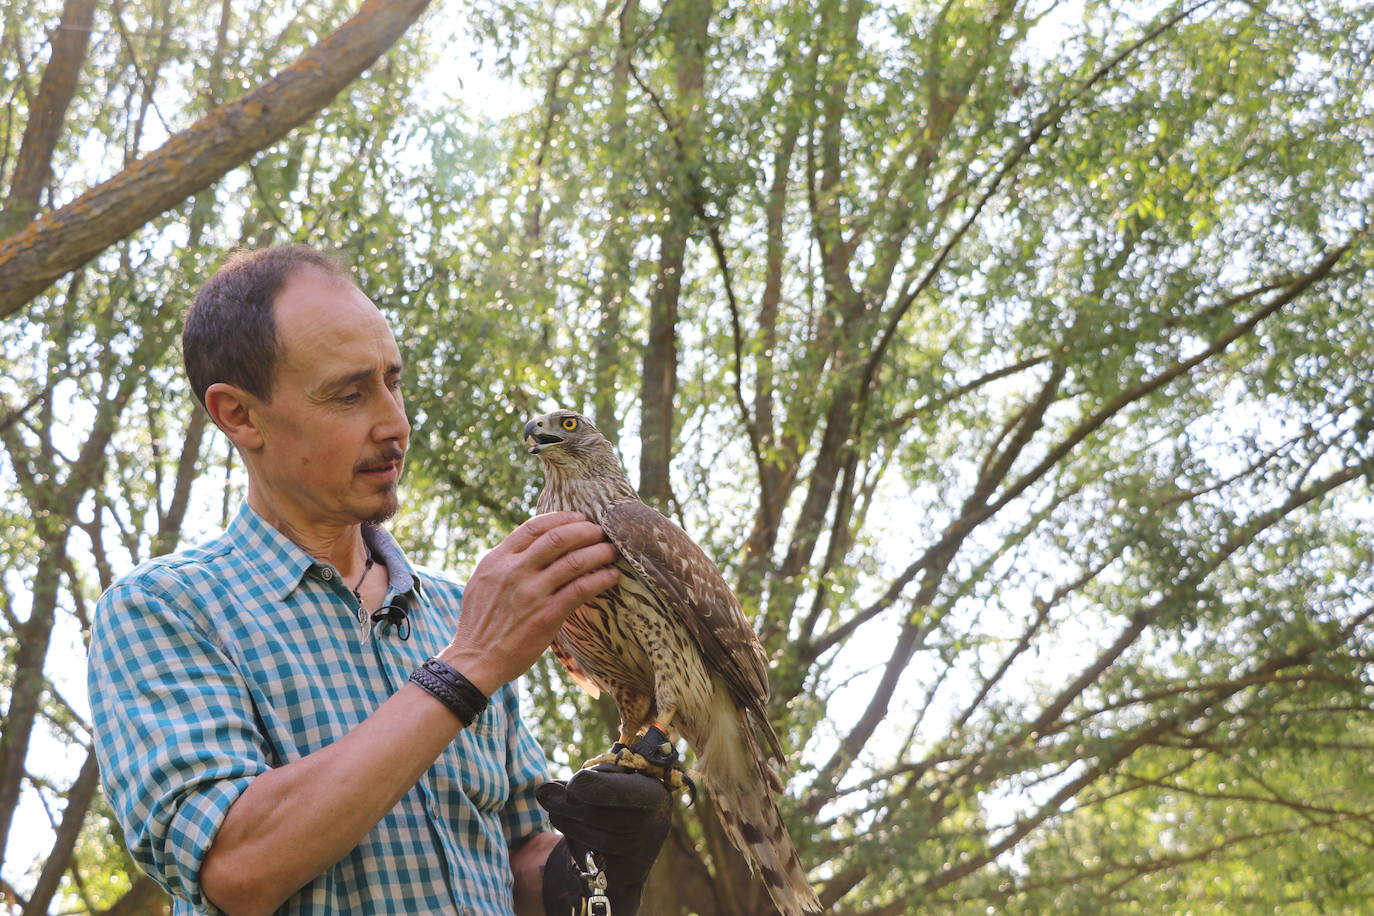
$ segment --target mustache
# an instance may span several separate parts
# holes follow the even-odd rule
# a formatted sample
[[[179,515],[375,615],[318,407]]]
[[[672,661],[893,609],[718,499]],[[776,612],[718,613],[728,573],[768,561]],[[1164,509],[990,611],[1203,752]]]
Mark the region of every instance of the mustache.
[[[358,464],[354,469],[358,471],[362,471],[378,467],[383,465],[401,461],[404,456],[404,450],[397,446],[393,446],[372,459],[366,460]]]

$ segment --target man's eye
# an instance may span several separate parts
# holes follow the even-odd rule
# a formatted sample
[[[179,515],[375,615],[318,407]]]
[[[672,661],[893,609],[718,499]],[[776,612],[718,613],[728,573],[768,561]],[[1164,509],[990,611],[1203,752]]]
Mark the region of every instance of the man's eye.
[[[389,388],[393,390],[399,390],[401,387],[401,378],[398,376],[389,379],[387,383]]]
[[[340,397],[337,399],[344,404],[354,404],[361,400],[362,394],[354,392]]]

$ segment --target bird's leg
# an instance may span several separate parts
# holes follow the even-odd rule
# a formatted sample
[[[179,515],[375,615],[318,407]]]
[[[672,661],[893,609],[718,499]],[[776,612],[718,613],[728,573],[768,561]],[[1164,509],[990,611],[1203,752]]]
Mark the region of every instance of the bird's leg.
[[[689,803],[695,799],[695,786],[682,764],[680,755],[669,735],[669,726],[675,710],[667,710],[638,737],[625,741],[628,736],[623,724],[621,738],[609,753],[588,762],[587,766],[605,763],[627,768],[661,779],[670,790],[686,789],[689,793]]]
[[[689,805],[695,801],[696,789],[684,766],[669,729],[675,710],[667,709],[660,716],[629,749],[644,758],[649,765],[647,769],[650,774],[659,776],[670,790],[687,789]]]
[[[605,763],[616,763],[617,755],[632,745],[650,721],[653,702],[652,697],[629,690],[618,691],[614,694],[620,718],[618,739],[608,752],[584,762],[583,769]]]

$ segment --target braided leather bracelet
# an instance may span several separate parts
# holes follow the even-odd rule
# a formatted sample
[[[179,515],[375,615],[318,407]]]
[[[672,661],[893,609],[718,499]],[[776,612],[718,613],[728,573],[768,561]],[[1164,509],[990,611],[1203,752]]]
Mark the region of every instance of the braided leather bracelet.
[[[434,657],[430,657],[418,668],[411,673],[409,680],[428,692],[441,702],[457,716],[466,728],[487,708],[488,698],[460,672]]]

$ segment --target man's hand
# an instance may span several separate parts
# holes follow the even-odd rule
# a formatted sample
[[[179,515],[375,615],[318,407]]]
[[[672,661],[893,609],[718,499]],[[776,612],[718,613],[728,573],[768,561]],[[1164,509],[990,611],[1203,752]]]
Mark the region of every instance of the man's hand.
[[[579,513],[561,512],[537,516],[524,523],[480,561],[465,588],[458,632],[439,658],[461,672],[486,695],[525,672],[550,643],[565,618],[583,603],[614,585],[620,573],[608,566],[619,556],[600,528]]]
[[[580,771],[568,782],[556,781],[543,784],[536,790],[537,801],[549,812],[552,825],[564,834],[572,863],[581,868],[589,851],[597,853],[608,884],[607,891],[613,916],[636,916],[643,885],[671,826],[671,795],[658,779],[615,765],[604,764]],[[563,851],[556,847],[548,863],[545,881],[546,909],[551,914],[571,905],[583,892],[581,879],[567,872],[567,863],[554,860]]]

